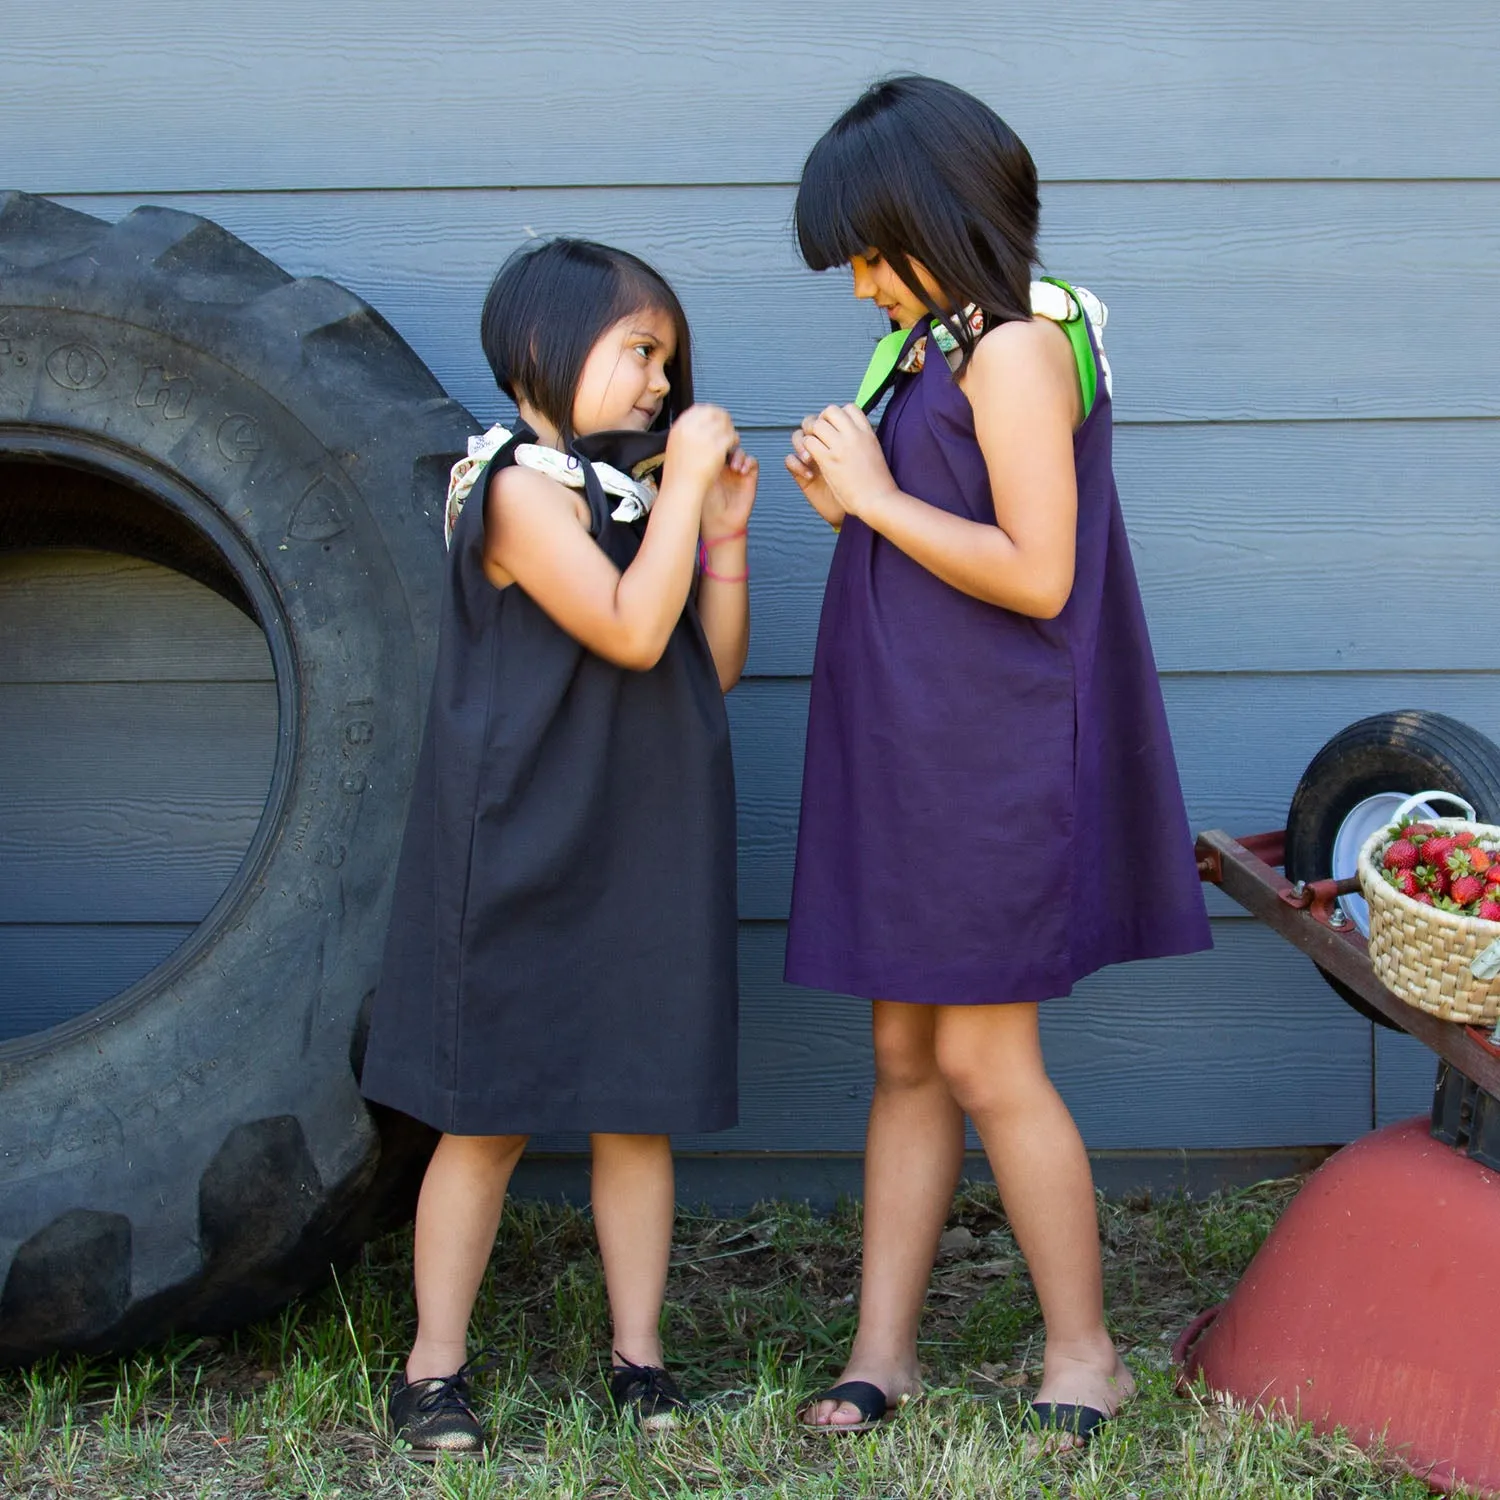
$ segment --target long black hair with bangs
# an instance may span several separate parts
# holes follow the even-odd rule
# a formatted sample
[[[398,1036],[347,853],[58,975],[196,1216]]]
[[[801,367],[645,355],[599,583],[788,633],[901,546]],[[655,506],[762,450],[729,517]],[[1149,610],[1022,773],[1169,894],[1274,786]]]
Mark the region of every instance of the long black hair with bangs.
[[[619,321],[648,307],[665,313],[675,326],[676,350],[666,369],[671,388],[653,427],[664,429],[694,401],[690,330],[681,303],[666,280],[647,263],[628,252],[583,239],[556,237],[523,245],[502,264],[488,291],[481,315],[481,344],[499,387],[512,400],[523,398],[555,427],[566,447],[574,443],[573,409],[585,362],[598,339]]]
[[[970,93],[934,78],[915,75],[890,78],[871,86],[819,139],[806,160],[795,203],[795,225],[801,255],[812,270],[827,270],[873,250],[885,258],[902,281],[955,333],[966,366],[978,337],[958,311],[972,303],[984,312],[987,324],[1030,318],[1030,275],[1036,260],[1039,205],[1036,168],[1027,148],[999,115]],[[935,306],[912,267],[920,261],[948,303]]]

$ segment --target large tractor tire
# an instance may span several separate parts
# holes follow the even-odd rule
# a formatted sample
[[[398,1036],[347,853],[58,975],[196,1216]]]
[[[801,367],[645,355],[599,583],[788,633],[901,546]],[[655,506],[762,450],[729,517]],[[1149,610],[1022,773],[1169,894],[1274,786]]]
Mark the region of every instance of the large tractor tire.
[[[57,1349],[117,1350],[181,1331],[221,1329],[264,1314],[306,1290],[408,1206],[432,1139],[412,1122],[367,1107],[358,1090],[364,1007],[372,994],[430,675],[441,567],[442,477],[476,426],[389,325],[358,297],[323,279],[295,279],[214,223],[177,211],[142,207],[114,225],[27,194],[0,195],[0,546],[57,546],[58,515],[12,507],[6,472],[46,464],[103,477],[133,499],[112,514],[65,516],[69,544],[135,554],[206,581],[260,624],[274,668],[278,724],[268,800],[236,874],[186,941],[135,984],[84,1013],[0,1044],[0,1362],[17,1364]]]

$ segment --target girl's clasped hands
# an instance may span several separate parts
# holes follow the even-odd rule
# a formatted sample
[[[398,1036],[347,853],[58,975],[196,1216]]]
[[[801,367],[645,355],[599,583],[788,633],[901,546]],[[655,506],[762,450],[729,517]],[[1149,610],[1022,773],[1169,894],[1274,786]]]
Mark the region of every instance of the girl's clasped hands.
[[[862,408],[851,403],[826,407],[819,415],[805,417],[800,427],[791,434],[792,452],[786,456],[785,465],[808,501],[823,519],[838,528],[848,514],[858,516],[863,507],[878,504],[882,495],[896,488],[873,426]]]

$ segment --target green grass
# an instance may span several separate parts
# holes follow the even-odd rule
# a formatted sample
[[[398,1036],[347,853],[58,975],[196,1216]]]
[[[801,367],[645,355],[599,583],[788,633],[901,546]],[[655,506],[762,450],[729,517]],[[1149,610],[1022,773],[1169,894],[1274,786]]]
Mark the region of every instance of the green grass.
[[[224,1338],[185,1339],[119,1359],[56,1358],[0,1377],[0,1493],[21,1500],[226,1500],[324,1500],[357,1496],[481,1500],[485,1497],[786,1497],[791,1500],[936,1496],[1092,1500],[1417,1497],[1428,1491],[1341,1440],[1230,1410],[1174,1388],[1168,1345],[1193,1314],[1225,1296],[1297,1185],[1280,1181],[1205,1199],[1099,1203],[1111,1323],[1141,1386],[1138,1400],[1083,1456],[1028,1458],[1017,1417],[1041,1355],[1040,1319],[1027,1277],[992,1189],[966,1188],[949,1223],[964,1230],[936,1268],[922,1337],[928,1394],[876,1433],[837,1440],[803,1434],[794,1423],[795,1402],[836,1371],[854,1326],[859,1224],[857,1206],[824,1218],[790,1205],[764,1205],[742,1221],[680,1215],[665,1320],[672,1367],[687,1393],[706,1398],[702,1414],[647,1442],[602,1409],[606,1316],[602,1281],[588,1216],[572,1209],[523,1204],[509,1208],[475,1318],[479,1338],[497,1350],[496,1370],[478,1386],[493,1445],[486,1462],[420,1467],[388,1452],[379,1432],[384,1385],[405,1356],[412,1328],[409,1235],[377,1241],[335,1285],[259,1325]]]

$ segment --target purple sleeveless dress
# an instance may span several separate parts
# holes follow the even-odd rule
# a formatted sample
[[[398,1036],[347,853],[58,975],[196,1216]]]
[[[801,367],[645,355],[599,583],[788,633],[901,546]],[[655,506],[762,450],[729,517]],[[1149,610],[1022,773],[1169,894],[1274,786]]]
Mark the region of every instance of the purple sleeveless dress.
[[[1079,511],[1075,581],[1070,599],[1056,620],[1037,620],[979,601],[948,586],[854,517],[842,527],[826,586],[812,680],[800,823],[785,973],[796,984],[877,999],[944,1004],[1031,1002],[1067,994],[1078,979],[1108,964],[1197,951],[1212,945],[1163,704],[1112,470],[1111,403],[1101,379],[1093,407],[1074,436]],[[898,377],[879,430],[882,449],[900,489],[956,514],[993,525],[994,507],[969,402],[931,344],[922,370]]]

